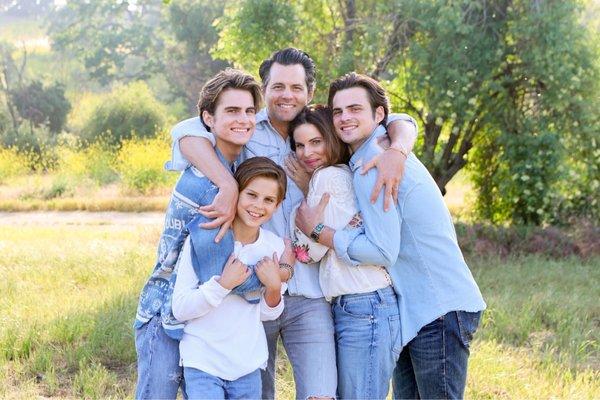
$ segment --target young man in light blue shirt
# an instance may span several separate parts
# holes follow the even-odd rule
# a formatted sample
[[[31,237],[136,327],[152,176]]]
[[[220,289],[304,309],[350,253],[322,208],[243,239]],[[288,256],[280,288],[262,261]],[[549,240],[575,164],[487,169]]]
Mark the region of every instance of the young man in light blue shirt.
[[[296,219],[297,225],[305,234],[317,237],[319,242],[334,249],[338,256],[358,267],[362,264],[382,265],[388,268],[397,297],[400,316],[400,331],[392,347],[397,360],[393,376],[394,398],[462,398],[464,394],[470,340],[478,325],[481,313],[486,305],[459,249],[453,224],[438,187],[424,165],[411,152],[406,159],[404,178],[397,190],[398,204],[388,212],[383,211],[383,195],[379,196],[375,205],[370,200],[370,189],[377,178],[372,170],[364,175],[359,172],[363,163],[384,151],[379,139],[386,134],[385,124],[389,108],[385,91],[374,79],[351,72],[330,84],[328,104],[332,108],[336,132],[342,140],[349,145],[353,153],[349,164],[353,174],[353,181],[359,207],[364,223],[363,229],[346,229],[336,231],[322,224],[322,214],[326,201],[313,208],[301,205]]]
[[[263,374],[263,398],[274,399],[275,358],[277,342],[280,335],[293,368],[297,398],[336,398],[337,379],[334,336],[330,305],[324,298],[318,281],[318,266],[296,263],[294,276],[288,283],[288,290],[284,296],[286,307],[282,315],[276,320],[264,323],[269,347],[269,358],[267,370]],[[265,228],[282,237],[289,237],[289,221],[291,210],[305,198],[300,188],[303,184],[299,164],[288,161],[291,151],[287,128],[289,124],[312,99],[315,87],[315,66],[313,60],[305,53],[293,47],[276,52],[261,64],[259,71],[262,81],[265,100],[267,107],[256,115],[256,131],[243,152],[242,157],[266,156],[280,165],[286,165],[289,177],[286,197]],[[172,131],[173,143],[173,161],[167,168],[182,169],[191,163],[219,187],[219,192],[212,205],[199,209],[205,216],[216,219],[208,227],[214,228],[220,226],[223,233],[227,230],[232,218],[238,192],[237,186],[230,173],[218,163],[211,141],[211,134],[207,132],[196,117],[179,123]],[[379,178],[368,189],[377,194],[383,186],[389,195],[402,176],[404,158],[398,152],[391,150],[376,158],[378,170],[371,173]],[[416,126],[409,116],[400,116],[389,128],[393,146],[402,149],[412,149],[416,135]],[[371,167],[376,163],[368,160]]]

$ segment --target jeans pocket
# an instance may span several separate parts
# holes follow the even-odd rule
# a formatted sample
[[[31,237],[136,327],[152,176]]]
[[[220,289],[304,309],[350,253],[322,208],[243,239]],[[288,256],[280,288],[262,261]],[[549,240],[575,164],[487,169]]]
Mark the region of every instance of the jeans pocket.
[[[342,300],[338,306],[341,311],[346,314],[355,318],[359,319],[363,319],[372,320],[374,317],[374,312],[372,302],[367,298],[363,299],[356,299],[348,301]]]
[[[460,338],[462,343],[465,348],[469,348],[470,344],[477,329],[479,325],[480,320],[482,313],[481,311],[477,312],[456,311],[457,320],[460,333]]]
[[[400,317],[397,313],[396,315],[392,315],[388,317],[390,333],[391,344],[391,348],[394,354],[396,359],[398,358],[402,349],[400,337]]]

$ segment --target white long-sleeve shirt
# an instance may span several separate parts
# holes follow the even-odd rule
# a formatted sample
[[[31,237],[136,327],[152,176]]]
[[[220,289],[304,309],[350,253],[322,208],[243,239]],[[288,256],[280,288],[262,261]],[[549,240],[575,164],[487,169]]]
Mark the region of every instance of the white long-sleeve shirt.
[[[192,367],[226,380],[234,380],[260,368],[265,368],[268,357],[268,349],[262,321],[273,320],[279,317],[283,310],[283,298],[276,307],[269,307],[262,296],[259,304],[251,304],[238,295],[229,295],[230,290],[223,288],[214,277],[200,286],[191,261],[191,246],[188,238],[184,244],[181,257],[178,263],[178,274],[174,290],[172,303],[173,313],[178,320],[185,321],[184,335],[180,343],[180,363],[185,367]],[[236,241],[234,251],[238,259],[247,265],[255,264],[264,256],[271,257],[275,251],[280,257],[285,247],[283,239],[268,231],[260,229],[258,238],[254,243],[243,245]]]

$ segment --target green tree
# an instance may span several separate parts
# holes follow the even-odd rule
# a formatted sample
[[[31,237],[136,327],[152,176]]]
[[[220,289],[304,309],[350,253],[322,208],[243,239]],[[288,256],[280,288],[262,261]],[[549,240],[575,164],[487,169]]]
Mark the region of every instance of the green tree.
[[[381,80],[387,88],[396,111],[405,110],[417,118],[422,132],[417,152],[430,171],[443,194],[449,181],[473,158],[480,198],[489,200],[500,192],[502,199],[480,207],[483,216],[494,221],[507,220],[529,223],[540,223],[548,219],[557,200],[551,196],[561,175],[565,137],[577,136],[583,120],[598,124],[585,116],[585,103],[589,101],[599,77],[585,32],[578,20],[581,10],[579,1],[502,0],[488,1],[399,0],[391,1],[362,1],[304,0],[288,5],[276,0],[245,0],[227,9],[218,24],[220,41],[214,53],[254,72],[262,57],[279,48],[292,45],[305,49],[317,62],[321,92],[331,79],[353,69]],[[471,155],[473,149],[480,147],[481,152]],[[317,94],[317,101],[325,99],[323,94]]]
[[[14,105],[22,118],[28,120],[33,126],[38,127],[42,125],[46,125],[51,133],[59,133],[65,125],[67,115],[71,108],[70,102],[66,99],[63,85],[56,83],[45,88],[40,81],[35,80],[25,86],[15,89],[10,93],[11,101]]]
[[[159,0],[138,0],[134,2],[105,0],[91,1],[71,0],[61,7],[57,8],[51,17],[48,33],[52,41],[53,49],[81,59],[91,77],[104,85],[114,80],[129,81],[135,79],[146,79],[162,67],[161,58],[154,55],[162,53],[165,44],[158,28],[165,5]]]

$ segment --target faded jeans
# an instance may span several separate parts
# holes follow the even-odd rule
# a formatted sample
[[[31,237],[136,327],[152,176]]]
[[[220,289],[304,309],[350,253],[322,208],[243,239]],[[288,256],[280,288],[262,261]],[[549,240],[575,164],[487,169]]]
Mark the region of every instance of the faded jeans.
[[[186,390],[190,399],[261,399],[261,376],[258,369],[233,381],[225,380],[195,368],[185,367],[184,371]]]
[[[135,330],[135,341],[138,360],[138,376],[135,395],[135,399],[175,399],[180,386],[186,399],[187,397],[183,383],[183,371],[179,364],[179,341],[167,336],[162,326],[160,316],[155,316],[141,328]]]
[[[345,295],[334,298],[333,308],[335,327],[338,373],[338,398],[343,399],[385,399],[389,391],[389,384],[399,354],[393,351],[393,347],[399,332],[399,314],[396,295],[391,286],[368,293]]]

